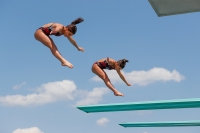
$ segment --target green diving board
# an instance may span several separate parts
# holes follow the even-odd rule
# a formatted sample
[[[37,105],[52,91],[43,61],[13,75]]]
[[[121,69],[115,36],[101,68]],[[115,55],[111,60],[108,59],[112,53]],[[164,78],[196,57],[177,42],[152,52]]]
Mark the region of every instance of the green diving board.
[[[159,17],[172,15],[176,15],[180,14],[196,12],[200,12],[200,1],[198,0],[148,0],[151,5],[156,13]]]
[[[200,98],[197,98],[193,99],[181,99],[169,100],[151,101],[138,102],[124,103],[105,104],[93,105],[82,106],[78,106],[77,108],[87,113],[100,112],[105,112],[120,111],[124,111],[141,110],[149,110],[166,109],[170,109],[187,108],[199,108],[200,106]]]
[[[200,126],[200,120],[198,121],[182,121],[166,122],[141,122],[135,123],[137,122],[120,123],[119,125],[123,126],[124,127],[170,127],[185,126]]]

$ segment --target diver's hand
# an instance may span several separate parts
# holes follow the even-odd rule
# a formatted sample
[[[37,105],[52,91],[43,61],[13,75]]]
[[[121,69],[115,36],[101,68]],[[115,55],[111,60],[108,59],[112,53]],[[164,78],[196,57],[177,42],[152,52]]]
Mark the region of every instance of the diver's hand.
[[[80,47],[78,47],[78,50],[84,52],[84,48]]]
[[[131,86],[131,84],[127,83],[127,86]]]

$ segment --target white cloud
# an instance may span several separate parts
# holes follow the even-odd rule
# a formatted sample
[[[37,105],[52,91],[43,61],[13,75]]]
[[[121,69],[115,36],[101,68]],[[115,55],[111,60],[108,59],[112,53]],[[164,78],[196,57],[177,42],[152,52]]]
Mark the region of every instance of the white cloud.
[[[165,82],[168,81],[172,81],[179,82],[184,79],[184,76],[179,73],[178,71],[174,70],[171,73],[169,70],[162,68],[156,68],[156,67],[146,71],[133,71],[129,73],[127,73],[123,71],[122,72],[125,77],[129,83],[133,84],[131,85],[138,84],[136,85],[144,86],[157,81],[161,81]],[[119,83],[123,82],[118,75],[116,71],[110,71],[106,70],[106,72],[108,75],[112,83]],[[97,81],[102,81],[97,75],[90,80]]]
[[[19,129],[21,128],[15,130],[15,131],[12,132],[14,133],[45,133],[43,132],[38,128],[36,127],[30,127],[32,128]]]
[[[26,82],[23,82],[23,83],[16,85],[12,88],[15,90],[19,89],[23,86],[26,85]]]
[[[76,102],[76,106],[83,105],[91,104],[95,104],[101,101],[103,96],[104,95],[110,92],[108,88],[100,87],[102,88],[95,88],[91,91],[83,93],[83,92],[81,93],[85,95],[84,96],[82,95],[84,97],[83,99]]]
[[[2,97],[0,97],[0,104],[4,105],[8,105],[12,106],[14,105],[23,106],[36,105],[40,105],[53,102],[60,100],[73,100],[73,95],[72,93],[76,90],[76,86],[73,81],[65,80],[61,81],[51,82],[41,85],[39,88],[37,88],[38,93],[30,94],[23,96],[25,95],[9,95]]]
[[[43,84],[39,87],[35,89],[36,91],[36,93],[29,94],[25,95],[14,95],[0,96],[0,104],[6,106],[34,106],[41,105],[54,102],[61,100],[74,100],[75,97],[80,99],[75,103],[76,107],[78,105],[95,104],[101,101],[103,96],[109,92],[109,89],[107,88],[95,88],[91,91],[83,90],[77,90],[74,82],[69,80],[62,80],[64,81],[59,81],[51,82]]]
[[[96,123],[100,126],[105,126],[109,121],[109,119],[108,119],[104,117],[105,118],[102,118],[98,120],[97,121]]]

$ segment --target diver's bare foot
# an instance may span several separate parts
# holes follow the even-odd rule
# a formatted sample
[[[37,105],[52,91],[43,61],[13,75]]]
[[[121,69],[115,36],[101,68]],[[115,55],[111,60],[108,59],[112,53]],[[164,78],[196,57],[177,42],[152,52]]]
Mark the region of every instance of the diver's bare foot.
[[[114,95],[117,96],[123,96],[125,95],[119,92],[115,92]]]
[[[62,62],[62,66],[66,66],[70,68],[73,68],[73,65],[72,64],[68,62],[64,62],[63,64]]]

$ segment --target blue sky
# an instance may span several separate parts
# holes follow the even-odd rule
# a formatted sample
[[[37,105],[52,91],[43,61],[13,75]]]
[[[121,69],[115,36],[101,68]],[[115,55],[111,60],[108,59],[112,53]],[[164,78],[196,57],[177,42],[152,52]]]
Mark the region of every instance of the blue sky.
[[[162,100],[192,98],[196,98],[200,97],[200,80],[199,43],[199,13],[194,13],[162,17],[158,17],[147,0],[134,1],[130,0],[125,2],[112,0],[106,1],[81,0],[77,1],[60,0],[54,1],[28,1],[24,0],[16,1],[8,1],[4,0],[0,2],[1,30],[0,34],[1,38],[0,59],[1,64],[0,75],[0,133],[65,133],[67,132],[80,133],[86,132],[90,133],[108,133],[112,132],[117,133],[161,133],[178,133],[176,132],[186,133],[190,132],[199,133],[200,127],[150,128],[123,128],[117,124],[121,122],[171,121],[200,120],[200,109],[153,110],[149,111],[135,111],[108,113],[101,113],[87,114],[77,109],[77,105],[97,104],[106,103],[132,102],[154,100]],[[73,69],[61,66],[59,61],[51,54],[50,50],[34,39],[33,35],[36,29],[45,24],[51,22],[57,22],[65,25],[69,24],[78,17],[82,17],[86,20],[77,26],[78,30],[74,38],[79,45],[85,49],[84,53],[77,51],[75,47],[64,37],[52,37],[62,55],[74,65]],[[126,97],[115,97],[111,91],[107,88],[102,81],[91,72],[91,66],[95,61],[105,57],[110,57],[117,60],[124,58],[130,60],[123,72],[128,81],[133,85],[129,87],[119,79],[115,71],[106,71],[114,85]]]

